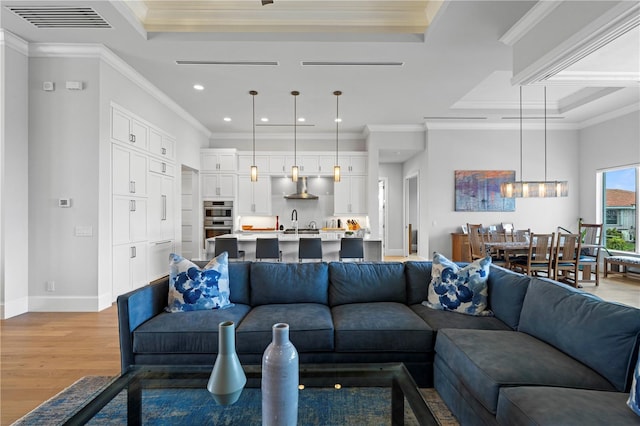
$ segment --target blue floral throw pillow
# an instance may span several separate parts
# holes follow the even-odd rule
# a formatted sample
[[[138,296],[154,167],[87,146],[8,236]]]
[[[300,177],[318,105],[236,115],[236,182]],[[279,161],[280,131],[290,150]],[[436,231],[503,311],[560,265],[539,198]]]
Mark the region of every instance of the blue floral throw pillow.
[[[168,303],[167,312],[178,312],[224,308],[232,305],[229,299],[230,292],[229,287],[228,258],[227,252],[223,252],[211,261],[202,269],[190,261],[176,254],[170,254],[170,270]]]
[[[488,287],[487,283],[491,262],[491,257],[479,259],[462,268],[439,253],[434,253],[432,268],[432,279],[428,291],[428,300],[421,303],[433,309],[453,311],[469,315],[480,316],[493,316],[493,312],[487,309]]]
[[[627,404],[632,410],[636,414],[640,416],[640,356],[639,358],[634,371],[631,389],[630,395]]]

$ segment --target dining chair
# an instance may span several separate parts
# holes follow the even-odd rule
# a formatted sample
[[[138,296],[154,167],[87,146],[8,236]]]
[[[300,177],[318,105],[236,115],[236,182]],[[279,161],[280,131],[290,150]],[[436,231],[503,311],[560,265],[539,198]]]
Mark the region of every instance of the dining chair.
[[[553,276],[553,250],[555,233],[547,234],[538,234],[532,233],[530,236],[529,249],[526,257],[519,257],[509,262],[512,270],[533,276],[538,276],[543,273],[550,278]]]
[[[481,259],[486,257],[483,238],[483,228],[482,224],[471,224],[467,223],[468,237],[469,238],[470,256],[471,260]]]
[[[520,229],[514,231],[513,238],[514,241],[525,242],[529,242],[531,233],[530,229]]]
[[[579,261],[581,245],[581,241],[580,234],[575,234],[558,232],[555,247],[554,264],[553,269],[554,275],[554,279],[579,288],[578,280],[579,272]]]
[[[224,238],[216,238],[214,244],[214,254],[216,257],[223,252],[226,251],[229,259],[245,259],[245,250],[238,250],[238,238]]]
[[[578,282],[581,283],[594,283],[597,287],[599,284],[599,256],[602,245],[602,234],[603,224],[588,224],[580,223],[581,246],[581,250],[579,262],[579,267],[582,272],[581,277]]]
[[[507,263],[505,256],[504,251],[496,248],[490,244],[488,246],[486,243],[507,243],[507,238],[506,231],[502,230],[489,230],[485,235],[485,247],[488,247],[488,251],[492,259],[492,263],[503,266]]]
[[[341,261],[344,259],[355,259],[361,261],[365,260],[364,259],[363,238],[354,238],[348,237],[350,238],[341,238],[341,245],[339,253],[339,260]]]
[[[256,260],[259,261],[265,259],[277,259],[277,261],[282,261],[282,253],[279,249],[279,242],[278,238],[256,238]]]
[[[299,262],[301,262],[305,259],[316,259],[321,261],[323,256],[322,249],[322,238],[299,238],[299,247],[298,254]]]

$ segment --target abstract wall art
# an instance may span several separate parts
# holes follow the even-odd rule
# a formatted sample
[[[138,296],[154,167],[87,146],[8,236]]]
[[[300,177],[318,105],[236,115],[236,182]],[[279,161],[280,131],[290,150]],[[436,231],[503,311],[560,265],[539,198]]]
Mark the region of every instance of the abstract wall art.
[[[515,211],[515,198],[502,198],[500,191],[500,186],[502,183],[515,180],[515,171],[505,170],[455,170],[455,211],[498,211],[502,212],[511,211]]]

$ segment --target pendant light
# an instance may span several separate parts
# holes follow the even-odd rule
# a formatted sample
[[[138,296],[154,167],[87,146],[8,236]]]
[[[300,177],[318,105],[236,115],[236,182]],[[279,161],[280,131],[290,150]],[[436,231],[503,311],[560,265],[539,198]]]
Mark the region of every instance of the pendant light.
[[[292,167],[292,171],[291,176],[293,182],[297,182],[299,175],[299,169],[297,165],[297,106],[297,96],[299,95],[299,91],[292,91],[291,94],[294,98],[294,157],[294,163]]]
[[[502,198],[515,198],[523,197],[523,192],[528,190],[528,185],[522,181],[522,162],[523,164],[522,155],[522,147],[523,141],[522,134],[523,130],[522,119],[522,86],[519,87],[519,126],[520,134],[519,132],[520,148],[520,181],[508,182],[502,183],[500,189]]]
[[[336,117],[335,121],[336,125],[336,159],[334,167],[334,182],[340,182],[341,178],[341,170],[339,164],[338,158],[339,136],[339,125],[340,121],[339,112],[339,96],[343,93],[340,91],[334,91],[333,93],[336,97]]]
[[[544,86],[544,153],[545,163],[544,182],[537,182],[537,197],[564,197],[568,196],[568,181],[549,181],[547,178],[547,103],[546,86]]]
[[[249,92],[252,97],[253,117],[252,121],[253,139],[253,158],[252,165],[250,169],[250,176],[251,182],[256,182],[258,179],[258,170],[255,159],[255,128],[256,130],[255,123],[255,97],[258,93],[257,91],[253,90]]]

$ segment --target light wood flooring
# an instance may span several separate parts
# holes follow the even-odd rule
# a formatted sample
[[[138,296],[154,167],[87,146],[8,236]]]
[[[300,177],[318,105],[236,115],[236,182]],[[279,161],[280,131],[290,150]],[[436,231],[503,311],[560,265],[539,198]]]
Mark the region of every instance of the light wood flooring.
[[[113,376],[119,374],[120,368],[116,305],[97,313],[28,313],[0,322],[0,380],[0,425],[8,425],[84,376],[91,375],[102,375]],[[618,277],[601,280],[601,286],[585,285],[585,290],[604,298],[640,308],[640,280]]]

